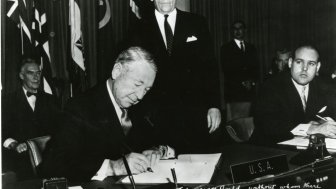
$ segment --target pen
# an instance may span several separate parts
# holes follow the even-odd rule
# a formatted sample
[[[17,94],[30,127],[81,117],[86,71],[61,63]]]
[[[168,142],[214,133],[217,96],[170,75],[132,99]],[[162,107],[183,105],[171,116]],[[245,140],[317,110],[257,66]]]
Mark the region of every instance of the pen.
[[[122,144],[124,147],[128,152],[129,153],[133,152],[132,151],[132,150],[126,143],[122,143]],[[151,167],[148,167],[147,170],[149,172],[154,172]]]
[[[132,184],[133,189],[135,189],[135,183],[133,178],[132,173],[129,166],[126,158],[124,154],[122,157],[124,164],[125,165],[128,176]]]
[[[176,173],[174,168],[171,168],[172,176],[174,181],[175,187],[177,189],[178,188],[177,181]]]
[[[329,121],[327,119],[318,115],[315,116],[317,117],[324,121]]]

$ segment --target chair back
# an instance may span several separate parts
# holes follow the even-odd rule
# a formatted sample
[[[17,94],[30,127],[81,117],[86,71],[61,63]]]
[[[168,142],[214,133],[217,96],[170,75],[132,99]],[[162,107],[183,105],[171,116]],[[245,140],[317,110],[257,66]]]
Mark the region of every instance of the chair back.
[[[49,141],[51,137],[49,136],[44,136],[40,137],[34,138],[26,141],[28,149],[28,152],[30,159],[33,171],[34,171],[35,175],[37,174],[36,170],[37,166],[41,163],[42,159],[42,153],[44,150],[48,141]]]
[[[240,143],[241,142],[245,142],[249,140],[253,132],[254,128],[253,117],[240,117],[242,118],[238,118],[231,120],[226,123],[226,129],[231,138],[235,141]]]

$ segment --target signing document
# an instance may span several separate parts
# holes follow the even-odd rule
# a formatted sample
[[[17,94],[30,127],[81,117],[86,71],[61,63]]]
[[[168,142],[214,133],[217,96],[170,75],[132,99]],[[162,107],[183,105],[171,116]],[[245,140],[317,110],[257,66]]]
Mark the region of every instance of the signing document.
[[[153,172],[147,172],[136,175],[133,176],[136,184],[157,183],[173,183],[174,181],[171,170],[173,168],[175,169],[177,181],[179,183],[209,183],[214,172],[216,166],[222,153],[217,153],[215,154],[185,154],[179,155],[177,159],[164,160],[160,160],[158,164],[154,167],[152,167]],[[125,177],[125,178],[120,181],[123,183],[130,183],[129,177]]]

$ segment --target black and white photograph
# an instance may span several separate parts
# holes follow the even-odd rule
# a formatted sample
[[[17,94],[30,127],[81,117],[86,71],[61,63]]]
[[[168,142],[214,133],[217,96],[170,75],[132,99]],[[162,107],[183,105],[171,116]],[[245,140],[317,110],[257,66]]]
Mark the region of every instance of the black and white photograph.
[[[1,0],[1,165],[2,176],[0,180],[3,189],[217,189],[336,189],[336,0],[112,0]]]

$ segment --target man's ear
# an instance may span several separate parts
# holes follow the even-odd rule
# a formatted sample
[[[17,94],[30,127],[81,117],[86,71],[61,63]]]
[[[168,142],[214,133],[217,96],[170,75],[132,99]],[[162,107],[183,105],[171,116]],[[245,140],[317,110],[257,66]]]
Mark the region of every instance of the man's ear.
[[[288,67],[291,68],[293,60],[292,58],[289,58],[288,63]]]
[[[120,63],[116,63],[113,67],[112,72],[112,79],[117,79],[115,78],[119,77],[122,72],[122,65]]]
[[[21,71],[19,74],[19,77],[22,81],[24,78],[23,73]]]
[[[319,62],[318,61],[317,66],[316,70],[317,68],[316,72],[316,75],[318,75],[320,67],[321,67],[321,62]]]

